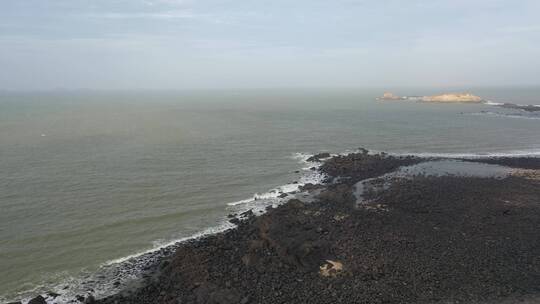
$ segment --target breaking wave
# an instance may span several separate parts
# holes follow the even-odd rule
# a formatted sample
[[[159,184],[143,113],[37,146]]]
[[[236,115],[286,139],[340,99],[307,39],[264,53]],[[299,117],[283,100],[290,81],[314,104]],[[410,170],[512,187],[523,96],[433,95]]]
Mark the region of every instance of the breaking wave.
[[[540,119],[540,116],[532,114],[528,114],[512,113],[502,113],[487,111],[483,111],[481,112],[464,113],[465,115],[480,116],[485,116],[483,115],[498,117],[507,118],[528,119],[536,120]]]

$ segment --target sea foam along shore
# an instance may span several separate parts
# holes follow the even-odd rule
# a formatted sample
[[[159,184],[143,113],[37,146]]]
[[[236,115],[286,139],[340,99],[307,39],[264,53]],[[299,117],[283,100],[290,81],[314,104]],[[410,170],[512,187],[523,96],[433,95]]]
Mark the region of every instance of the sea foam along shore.
[[[388,155],[399,156],[414,156],[424,158],[437,158],[460,159],[469,159],[492,158],[517,157],[540,157],[540,147],[534,147],[534,148],[519,150],[513,150],[490,152],[456,152],[452,153],[442,152],[409,152],[405,151],[388,153]],[[381,151],[373,151],[373,153],[381,153]]]
[[[214,226],[206,228],[196,234],[164,242],[156,242],[153,247],[130,255],[104,262],[97,271],[82,271],[78,274],[69,276],[52,285],[44,283],[22,292],[14,297],[6,298],[0,297],[0,303],[6,303],[16,301],[28,302],[38,294],[42,295],[47,303],[54,304],[67,303],[74,300],[78,296],[92,294],[95,298],[105,297],[116,293],[123,289],[136,285],[139,280],[144,278],[144,273],[157,265],[164,259],[170,256],[181,243],[226,231],[237,226],[230,222],[230,218],[224,217]],[[296,172],[300,174],[297,181],[271,189],[267,192],[255,194],[250,198],[234,202],[227,203],[227,211],[240,217],[245,212],[249,210],[257,214],[263,214],[268,206],[276,206],[285,202],[294,197],[301,197],[305,199],[309,199],[305,192],[300,191],[301,187],[307,184],[321,184],[325,177],[318,169],[321,163],[307,161],[314,154],[302,153],[295,153],[289,157],[299,162],[299,168]],[[51,278],[57,274],[49,274]]]
[[[523,113],[503,113],[488,111],[482,111],[480,112],[463,113],[464,115],[479,116],[490,116],[500,118],[510,118],[525,119],[529,119],[536,120],[540,119],[540,116],[530,113],[529,114]]]

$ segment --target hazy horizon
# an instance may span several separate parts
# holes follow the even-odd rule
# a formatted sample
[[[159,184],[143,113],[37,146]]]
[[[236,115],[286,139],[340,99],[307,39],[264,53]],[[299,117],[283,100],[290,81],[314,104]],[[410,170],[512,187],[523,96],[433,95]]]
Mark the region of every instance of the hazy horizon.
[[[323,88],[465,87],[540,86],[540,22],[535,15],[540,9],[540,2],[528,0],[517,3],[506,0],[449,1],[365,1],[283,1],[261,2],[214,0],[123,0],[107,1],[59,0],[3,1],[0,8],[0,90],[30,91],[35,90],[189,90],[212,89]]]

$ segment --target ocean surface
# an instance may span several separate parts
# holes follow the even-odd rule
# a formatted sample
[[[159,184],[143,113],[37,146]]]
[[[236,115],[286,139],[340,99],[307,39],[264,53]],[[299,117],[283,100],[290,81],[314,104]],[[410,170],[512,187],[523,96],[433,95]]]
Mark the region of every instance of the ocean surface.
[[[138,274],[113,269],[144,253],[181,239],[226,228],[227,214],[275,202],[279,191],[295,190],[294,181],[309,182],[318,178],[303,160],[310,154],[323,151],[341,153],[362,147],[386,152],[458,155],[540,155],[540,113],[529,113],[486,105],[444,104],[425,104],[410,102],[377,102],[374,98],[382,94],[383,90],[353,89],[312,90],[247,90],[164,92],[66,92],[0,93],[0,302],[51,290],[67,294],[77,294],[91,289],[98,294],[106,294],[110,285],[99,285],[95,280],[122,281]],[[493,101],[521,104],[540,104],[540,88],[475,88],[467,90]],[[409,89],[394,90],[398,95],[425,95],[449,91],[444,89]]]

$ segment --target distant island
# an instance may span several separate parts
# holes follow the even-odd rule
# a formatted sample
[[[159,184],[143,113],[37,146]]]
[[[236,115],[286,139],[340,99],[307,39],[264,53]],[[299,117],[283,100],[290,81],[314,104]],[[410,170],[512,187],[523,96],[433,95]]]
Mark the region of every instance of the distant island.
[[[382,101],[387,101],[406,100],[423,102],[446,103],[481,103],[486,101],[483,98],[469,93],[448,93],[439,95],[425,96],[398,96],[389,92],[385,92],[382,97],[376,99]]]
[[[386,92],[380,97],[375,99],[379,101],[411,101],[431,103],[455,103],[478,104],[482,104],[490,106],[494,106],[507,109],[521,110],[527,112],[540,112],[540,105],[535,105],[521,104],[494,102],[472,94],[470,93],[447,93],[438,95],[426,96],[399,96],[390,92]]]

